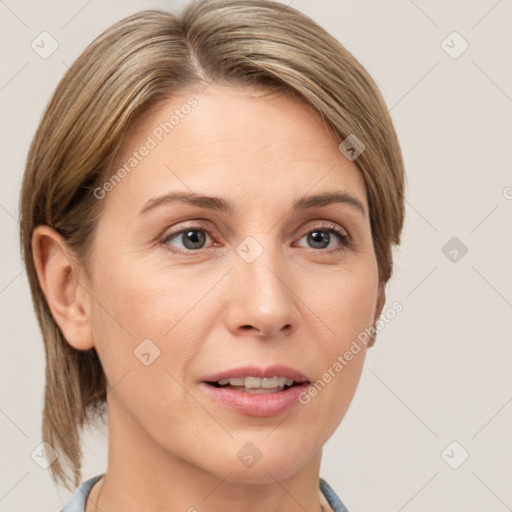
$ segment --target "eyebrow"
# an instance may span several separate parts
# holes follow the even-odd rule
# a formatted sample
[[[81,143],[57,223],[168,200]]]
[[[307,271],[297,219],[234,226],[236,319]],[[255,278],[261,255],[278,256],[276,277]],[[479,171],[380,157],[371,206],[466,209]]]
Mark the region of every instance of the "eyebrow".
[[[140,211],[138,215],[143,215],[157,207],[164,204],[170,204],[177,201],[183,202],[203,208],[233,214],[235,210],[234,206],[225,199],[193,193],[179,192],[172,192],[149,200]],[[364,218],[366,215],[366,210],[363,204],[360,200],[346,192],[341,191],[305,196],[296,200],[293,205],[293,210],[301,210],[325,206],[338,203],[346,204],[352,207],[361,213]]]

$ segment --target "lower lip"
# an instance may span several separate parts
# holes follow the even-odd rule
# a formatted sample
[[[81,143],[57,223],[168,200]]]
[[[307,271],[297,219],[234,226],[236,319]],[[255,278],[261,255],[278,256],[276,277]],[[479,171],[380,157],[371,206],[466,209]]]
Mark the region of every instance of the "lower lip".
[[[298,396],[308,387],[307,383],[293,386],[283,391],[267,393],[259,393],[255,394],[246,392],[214,387],[206,383],[201,383],[201,385],[210,396],[227,406],[242,414],[259,417],[269,417],[276,416],[285,412],[298,403]]]

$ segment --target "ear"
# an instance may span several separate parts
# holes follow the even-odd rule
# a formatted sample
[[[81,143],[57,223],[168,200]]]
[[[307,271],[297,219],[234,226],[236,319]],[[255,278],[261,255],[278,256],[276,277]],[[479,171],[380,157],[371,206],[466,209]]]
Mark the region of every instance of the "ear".
[[[382,313],[382,311],[386,301],[385,286],[385,284],[381,282],[379,286],[376,305],[375,309],[374,320],[373,319],[374,325],[380,317]]]
[[[94,347],[90,318],[90,297],[80,280],[84,273],[80,264],[72,254],[62,236],[48,226],[38,226],[34,231],[32,237],[32,245],[33,257],[39,282],[53,317],[69,345],[78,350],[86,350]]]
[[[376,304],[374,315],[373,324],[374,326],[380,317],[386,300],[385,287],[385,283],[380,282],[379,285]],[[372,347],[375,343],[376,339],[376,333],[368,344],[368,348]]]

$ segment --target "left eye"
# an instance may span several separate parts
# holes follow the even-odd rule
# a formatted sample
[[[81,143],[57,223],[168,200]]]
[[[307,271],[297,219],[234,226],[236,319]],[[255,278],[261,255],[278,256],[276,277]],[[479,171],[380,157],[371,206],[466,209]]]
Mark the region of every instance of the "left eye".
[[[301,240],[305,237],[309,246],[315,249],[329,249],[334,247],[331,244],[334,237],[334,246],[336,245],[336,239],[343,244],[341,245],[346,245],[347,236],[337,229],[333,228],[322,228],[310,231],[301,238]]]

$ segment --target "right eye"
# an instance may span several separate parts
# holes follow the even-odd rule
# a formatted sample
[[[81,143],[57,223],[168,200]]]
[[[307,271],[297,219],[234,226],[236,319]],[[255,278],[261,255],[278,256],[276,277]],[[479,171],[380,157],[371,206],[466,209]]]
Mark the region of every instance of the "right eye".
[[[201,225],[192,225],[172,232],[166,235],[162,243],[171,250],[180,253],[194,252],[204,248],[207,241],[210,237],[209,233],[205,227]]]

